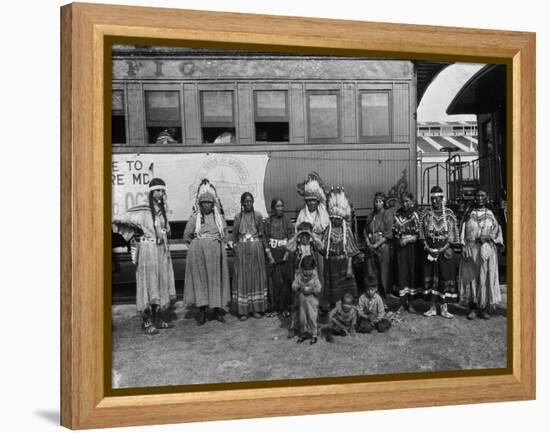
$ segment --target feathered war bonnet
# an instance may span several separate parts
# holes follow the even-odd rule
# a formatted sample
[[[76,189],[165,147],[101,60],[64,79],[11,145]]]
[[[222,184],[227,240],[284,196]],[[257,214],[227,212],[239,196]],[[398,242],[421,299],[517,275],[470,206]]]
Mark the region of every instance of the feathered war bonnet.
[[[202,179],[198,187],[196,195],[195,208],[198,209],[201,202],[211,202],[218,206],[218,201],[217,193],[214,187],[208,179]]]
[[[215,188],[208,179],[203,179],[200,183],[197,192],[195,202],[193,209],[197,217],[196,220],[195,233],[199,234],[202,222],[202,215],[200,215],[200,203],[205,202],[213,202],[213,211],[216,225],[221,235],[223,235],[224,229],[222,217],[223,209]]]
[[[328,202],[327,206],[328,212],[330,217],[338,217],[343,219],[348,222],[350,221],[351,217],[351,207],[347,196],[343,187],[338,187],[336,188],[332,188],[328,196]]]
[[[347,196],[343,187],[338,187],[336,188],[332,188],[328,195],[328,201],[327,205],[329,216],[332,218],[336,217],[342,219],[343,235],[343,248],[346,252],[347,238],[347,226],[351,221],[351,206]],[[330,247],[332,231],[332,222],[329,226],[328,240],[326,256],[328,257]]]
[[[304,184],[304,193],[303,191],[304,200],[316,199],[319,203],[324,205],[326,202],[326,198],[321,179],[317,175],[313,174],[309,174],[307,179]]]

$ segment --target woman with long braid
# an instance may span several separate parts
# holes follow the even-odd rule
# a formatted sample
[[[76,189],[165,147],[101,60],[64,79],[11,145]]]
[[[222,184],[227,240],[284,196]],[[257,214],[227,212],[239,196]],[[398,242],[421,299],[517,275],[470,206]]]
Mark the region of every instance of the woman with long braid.
[[[230,296],[228,263],[226,251],[227,237],[227,230],[226,223],[223,217],[221,205],[215,189],[207,179],[203,179],[198,189],[195,208],[187,223],[184,233],[184,243],[189,245],[186,267],[184,293],[184,301],[199,308],[198,325],[203,325],[206,321],[208,307],[214,309],[215,317],[218,321],[224,323],[223,310],[228,304]]]
[[[168,237],[170,233],[170,226],[168,222],[166,208],[166,184],[162,179],[154,178],[149,183],[148,203],[136,206],[128,210],[126,214],[114,220],[112,224],[113,231],[122,235],[127,242],[133,238],[136,242],[133,256],[133,260],[136,266],[136,299],[137,309],[142,315],[142,328],[147,335],[154,335],[159,333],[158,329],[165,329],[173,326],[161,318],[160,312],[170,306],[176,299],[173,267],[168,244]]]
[[[250,314],[259,319],[267,309],[267,286],[264,251],[265,245],[263,219],[260,213],[253,209],[254,198],[250,192],[244,192],[241,197],[241,211],[235,217],[232,235],[234,244],[235,258],[233,296],[233,303],[240,320],[246,320]]]

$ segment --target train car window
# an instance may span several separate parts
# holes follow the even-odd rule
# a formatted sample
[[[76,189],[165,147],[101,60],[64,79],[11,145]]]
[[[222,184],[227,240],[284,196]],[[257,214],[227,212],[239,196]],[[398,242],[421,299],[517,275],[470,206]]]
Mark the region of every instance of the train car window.
[[[390,114],[390,91],[378,92],[360,92],[360,139],[363,141],[383,141],[387,142],[391,141]]]
[[[284,90],[279,90],[275,91],[254,91],[255,127],[255,136],[256,142],[289,142],[288,101],[288,92]]]
[[[318,143],[337,142],[341,142],[340,123],[340,96],[339,92],[331,91],[309,91],[307,96],[308,118],[308,133],[309,141]]]
[[[180,103],[180,91],[155,91],[145,91],[146,118],[147,140],[148,144],[155,144],[168,145],[182,142],[182,125]]]
[[[112,140],[112,144],[122,144],[126,143],[126,119],[124,99],[124,92],[121,90],[112,90],[112,122],[111,126]]]
[[[234,96],[233,91],[201,91],[201,124],[203,143],[226,144],[234,143],[236,140],[234,100]]]

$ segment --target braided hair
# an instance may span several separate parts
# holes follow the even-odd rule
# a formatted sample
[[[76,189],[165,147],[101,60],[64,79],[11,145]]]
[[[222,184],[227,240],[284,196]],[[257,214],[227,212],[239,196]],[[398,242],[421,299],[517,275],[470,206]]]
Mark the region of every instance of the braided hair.
[[[154,190],[149,192],[148,199],[149,206],[151,214],[153,221],[153,227],[155,227],[156,216],[154,199],[153,198]],[[168,224],[168,220],[166,214],[166,209],[164,199],[164,194],[158,204],[166,225]],[[166,184],[162,179],[158,178],[154,178],[149,182],[149,187],[160,186],[158,185],[165,186]],[[156,228],[155,231],[155,237],[157,237]]]
[[[249,197],[252,201],[254,204],[254,199],[253,194],[247,191],[242,194],[240,199],[241,207],[241,218],[239,222],[240,225],[242,222],[242,217],[244,213],[244,209],[243,205],[246,198]],[[253,214],[254,224],[259,235],[260,233],[260,229],[256,220],[254,206],[252,206],[252,210],[251,213]],[[237,227],[237,231],[241,228],[239,227],[241,226]]]

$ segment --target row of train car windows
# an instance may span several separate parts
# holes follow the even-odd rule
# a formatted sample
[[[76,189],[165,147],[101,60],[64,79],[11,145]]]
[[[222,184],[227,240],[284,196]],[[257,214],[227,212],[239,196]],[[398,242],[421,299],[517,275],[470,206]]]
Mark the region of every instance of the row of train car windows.
[[[182,121],[181,96],[179,91],[155,91],[144,92],[145,114],[145,125],[147,137],[147,143],[164,145],[182,143]],[[200,117],[202,137],[202,142],[217,144],[234,143],[236,139],[235,100],[233,91],[200,91]],[[289,115],[288,92],[284,90],[254,91],[254,121],[256,142],[289,142]],[[306,100],[308,119],[308,137],[312,142],[339,141],[341,136],[340,105],[340,93],[335,91],[308,91]],[[370,137],[390,141],[390,91],[364,91],[359,93],[360,103],[360,136],[365,138]],[[126,113],[123,90],[113,90],[112,95],[112,143],[126,143]]]

